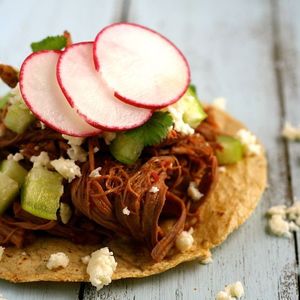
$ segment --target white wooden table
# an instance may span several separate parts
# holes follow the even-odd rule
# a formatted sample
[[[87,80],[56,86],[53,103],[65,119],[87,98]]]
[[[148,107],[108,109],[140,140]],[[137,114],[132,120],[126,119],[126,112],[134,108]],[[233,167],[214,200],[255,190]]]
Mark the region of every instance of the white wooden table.
[[[197,85],[199,94],[204,101],[211,101],[214,97],[223,96],[228,99],[228,111],[238,118],[244,121],[251,130],[256,133],[266,146],[269,162],[269,187],[254,215],[220,247],[213,251],[214,263],[204,266],[194,263],[185,264],[163,274],[145,279],[117,281],[97,293],[89,284],[64,284],[54,283],[12,284],[0,280],[0,293],[9,300],[42,299],[203,299],[214,299],[215,294],[227,284],[240,279],[244,283],[246,295],[244,299],[299,299],[299,235],[291,239],[280,239],[267,235],[265,230],[266,222],[264,215],[267,209],[272,205],[283,203],[290,205],[296,196],[300,200],[300,144],[287,142],[281,139],[278,135],[285,119],[295,124],[300,122],[300,0],[272,0],[268,1],[256,0],[249,1],[245,0],[148,0],[117,1],[113,0],[44,0],[0,0],[0,61],[18,66],[30,51],[29,44],[48,35],[60,34],[65,28],[72,32],[75,41],[91,40],[100,29],[109,23],[122,20],[140,23],[157,30],[170,38],[186,55],[191,65],[193,82]],[[1,85],[0,92],[5,91]]]

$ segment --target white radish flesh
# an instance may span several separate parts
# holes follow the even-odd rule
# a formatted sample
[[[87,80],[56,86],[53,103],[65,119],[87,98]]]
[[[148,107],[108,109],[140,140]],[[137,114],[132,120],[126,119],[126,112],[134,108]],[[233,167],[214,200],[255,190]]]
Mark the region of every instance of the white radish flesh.
[[[86,42],[71,45],[73,46],[67,48],[60,58],[57,67],[57,75],[58,81],[65,95],[72,107],[76,109],[87,122],[96,127],[103,128],[107,130],[124,130],[140,126],[150,118],[152,111],[148,109],[139,108],[127,104],[120,101],[113,96],[113,91],[108,88],[106,84],[99,75],[94,66],[93,55],[93,42]]]
[[[139,107],[154,108],[161,108],[176,102],[185,93],[190,81],[190,72],[188,63],[182,53],[178,50],[174,44],[161,35],[149,29],[139,25],[127,23],[117,23],[104,28],[97,36],[94,45],[94,56],[95,66],[109,86],[114,90],[116,97],[125,102]]]
[[[62,133],[74,136],[89,136],[98,134],[102,131],[85,122],[72,108],[64,96],[57,82],[56,73],[56,65],[61,52],[57,51],[41,51],[32,54],[23,62],[20,73],[20,88],[22,96],[27,105],[30,109],[37,117],[39,119],[48,126]]]

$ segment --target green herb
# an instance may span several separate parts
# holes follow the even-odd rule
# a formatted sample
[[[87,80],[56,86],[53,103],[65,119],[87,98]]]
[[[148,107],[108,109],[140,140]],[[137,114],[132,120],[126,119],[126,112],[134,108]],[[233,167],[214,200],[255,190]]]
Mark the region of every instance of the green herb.
[[[192,92],[193,93],[196,98],[197,96],[196,97],[197,94],[197,90],[195,85],[194,84],[190,84],[189,87],[190,92]]]
[[[35,52],[43,50],[60,50],[64,48],[66,46],[67,40],[64,36],[60,35],[56,36],[50,36],[38,42],[35,42],[31,44],[31,48],[33,52]]]
[[[6,105],[9,100],[9,99],[11,96],[10,92],[9,94],[8,92],[6,95],[1,98],[0,99],[0,109],[1,109]]]
[[[131,136],[135,136],[139,138],[145,146],[149,146],[157,144],[161,142],[168,134],[169,128],[173,124],[173,120],[171,116],[168,112],[164,112],[158,111],[160,112],[155,112],[152,116],[145,124],[140,127],[136,128],[125,133],[127,135]]]

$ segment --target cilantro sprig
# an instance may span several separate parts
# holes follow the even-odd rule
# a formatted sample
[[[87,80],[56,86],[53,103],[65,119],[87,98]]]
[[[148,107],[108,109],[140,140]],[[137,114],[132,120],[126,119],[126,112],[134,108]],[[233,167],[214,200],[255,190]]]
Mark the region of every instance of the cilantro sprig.
[[[67,41],[66,37],[62,35],[57,35],[59,36],[49,36],[42,40],[38,42],[35,42],[31,43],[31,48],[33,52],[35,52],[43,50],[60,50],[66,47]]]

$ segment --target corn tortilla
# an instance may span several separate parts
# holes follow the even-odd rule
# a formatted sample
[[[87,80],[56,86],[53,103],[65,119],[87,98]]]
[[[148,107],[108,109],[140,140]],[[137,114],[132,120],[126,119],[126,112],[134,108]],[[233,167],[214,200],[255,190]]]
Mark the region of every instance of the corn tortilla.
[[[113,252],[118,265],[113,277],[114,280],[123,278],[138,277],[143,277],[163,272],[183,262],[198,259],[206,259],[210,254],[210,250],[224,241],[230,233],[244,223],[254,210],[266,186],[267,170],[266,158],[264,151],[259,155],[246,157],[237,164],[226,167],[226,172],[220,173],[218,182],[214,191],[208,197],[200,211],[200,221],[194,228],[194,235],[195,242],[192,248],[184,253],[180,253],[175,249],[161,262],[157,263],[152,261],[148,252],[140,246],[134,245],[125,240],[119,239],[114,240],[107,244],[94,246],[76,245],[66,240],[55,238],[41,238],[31,245],[23,249],[12,247],[6,248],[0,263],[0,278],[14,282],[53,281],[89,281],[86,272],[86,266],[81,262],[81,258],[104,246],[108,246]],[[243,125],[222,111],[214,109],[215,116],[221,127],[226,133],[235,134]],[[53,271],[47,269],[46,264],[50,255],[56,252],[64,252],[70,257],[70,265],[66,268]]]

